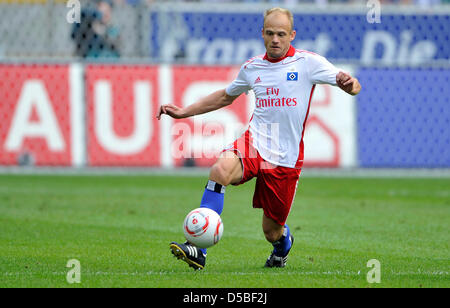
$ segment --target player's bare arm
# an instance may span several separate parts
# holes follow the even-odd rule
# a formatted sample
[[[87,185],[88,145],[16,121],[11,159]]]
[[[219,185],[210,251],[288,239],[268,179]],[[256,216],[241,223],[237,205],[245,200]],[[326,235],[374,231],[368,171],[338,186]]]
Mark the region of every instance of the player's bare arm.
[[[336,81],[338,86],[344,91],[351,95],[356,95],[360,92],[361,88],[361,86],[358,80],[350,75],[350,74],[342,72],[339,72],[336,76]]]
[[[225,89],[221,89],[201,99],[197,102],[184,108],[181,108],[172,104],[162,105],[159,110],[156,117],[159,121],[162,114],[166,114],[176,119],[185,118],[213,111],[222,108],[231,104],[239,96],[231,96],[226,93]]]

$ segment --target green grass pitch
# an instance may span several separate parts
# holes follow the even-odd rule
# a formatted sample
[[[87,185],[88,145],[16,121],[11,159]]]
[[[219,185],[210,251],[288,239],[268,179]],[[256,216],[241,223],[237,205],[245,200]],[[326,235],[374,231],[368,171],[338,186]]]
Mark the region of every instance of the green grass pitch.
[[[196,272],[170,254],[169,245],[170,241],[183,241],[182,222],[188,212],[199,205],[206,177],[138,176],[51,176],[1,175],[0,180],[0,287],[179,287],[183,288],[214,287],[238,287],[275,288],[310,287],[450,287],[449,265],[450,180],[446,178],[373,178],[301,177],[297,194],[288,222],[296,241],[284,269],[264,269],[263,265],[271,250],[271,245],[265,241],[261,228],[262,210],[251,208],[254,181],[241,186],[227,188],[223,215],[224,235],[219,244],[208,251],[206,270]],[[380,261],[380,283],[370,284],[367,280],[367,263],[371,258]],[[69,259],[78,259],[81,265],[79,284],[68,284],[66,277],[71,268],[66,267]]]

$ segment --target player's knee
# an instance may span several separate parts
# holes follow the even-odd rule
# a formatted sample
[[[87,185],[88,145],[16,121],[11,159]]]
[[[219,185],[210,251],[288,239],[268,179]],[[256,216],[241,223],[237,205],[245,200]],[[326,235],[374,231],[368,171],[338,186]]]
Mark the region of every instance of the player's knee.
[[[268,242],[272,243],[278,240],[280,238],[277,235],[277,233],[270,231],[266,232],[264,232],[265,237]]]
[[[210,171],[210,179],[214,181],[219,184],[226,186],[230,184],[232,180],[231,172],[228,171],[224,165],[219,162],[217,162],[217,163],[213,165]]]
[[[270,229],[264,229],[264,234],[267,241],[271,243],[278,241],[281,238],[282,234],[283,233],[278,230]]]

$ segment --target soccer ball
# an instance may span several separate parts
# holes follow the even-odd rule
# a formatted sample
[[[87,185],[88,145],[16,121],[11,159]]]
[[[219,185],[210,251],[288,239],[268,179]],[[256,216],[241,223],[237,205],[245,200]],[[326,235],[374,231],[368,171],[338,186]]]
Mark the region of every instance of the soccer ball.
[[[184,234],[187,241],[197,247],[202,248],[208,248],[214,245],[219,241],[222,236],[223,232],[223,224],[219,215],[214,211],[210,209],[206,208],[198,208],[191,211],[186,217],[184,221],[183,228]]]

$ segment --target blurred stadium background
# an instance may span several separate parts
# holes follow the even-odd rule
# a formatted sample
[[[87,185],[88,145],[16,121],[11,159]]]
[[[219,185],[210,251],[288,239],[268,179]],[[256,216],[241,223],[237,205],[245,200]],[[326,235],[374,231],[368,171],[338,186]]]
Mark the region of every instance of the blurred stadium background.
[[[0,164],[3,170],[28,170],[32,167],[61,167],[66,171],[98,167],[137,167],[141,170],[173,170],[188,166],[209,167],[221,148],[239,136],[246,127],[252,112],[253,95],[243,96],[233,106],[193,119],[174,121],[166,117],[157,122],[155,115],[160,104],[174,103],[180,106],[190,104],[198,98],[226,85],[234,78],[240,65],[251,56],[265,53],[260,33],[264,10],[273,6],[287,7],[294,12],[297,37],[293,46],[319,53],[339,67],[356,75],[364,87],[359,96],[352,97],[333,87],[320,86],[315,93],[305,135],[305,167],[345,170],[351,169],[366,170],[393,168],[400,170],[425,170],[447,174],[450,166],[450,86],[450,4],[449,0],[361,1],[326,0],[294,1],[166,1],[122,0],[116,1],[0,0]],[[376,15],[379,6],[381,15]]]

